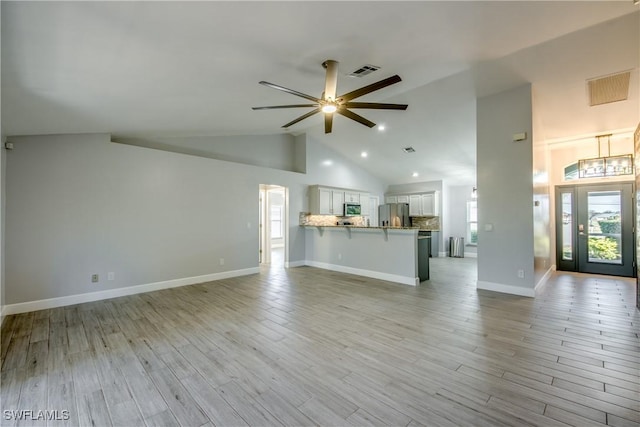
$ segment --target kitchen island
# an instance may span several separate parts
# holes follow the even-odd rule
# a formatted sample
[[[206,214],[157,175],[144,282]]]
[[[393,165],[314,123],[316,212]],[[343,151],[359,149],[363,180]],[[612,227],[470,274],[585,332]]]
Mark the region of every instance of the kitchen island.
[[[347,273],[415,286],[420,283],[418,271],[418,229],[403,227],[384,227],[342,226],[338,225],[330,226],[304,225],[305,231],[306,265]]]

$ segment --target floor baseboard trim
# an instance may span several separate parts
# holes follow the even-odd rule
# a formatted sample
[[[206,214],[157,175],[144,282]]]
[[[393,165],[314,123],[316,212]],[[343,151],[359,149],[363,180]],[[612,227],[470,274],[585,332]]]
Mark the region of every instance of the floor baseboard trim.
[[[368,277],[412,286],[416,286],[420,283],[419,278],[415,277],[404,276],[378,272],[370,270],[361,269],[339,265],[338,265],[308,260],[305,261],[305,265],[324,269],[334,271]]]
[[[542,289],[548,282],[553,272],[553,268],[549,268],[534,287],[534,292],[538,292],[542,290]]]
[[[212,281],[235,277],[259,273],[259,267],[215,273],[204,275],[145,284],[87,293],[19,303],[6,305],[2,308],[2,317],[9,315],[65,306],[108,299],[166,289],[190,285]]]
[[[300,261],[296,261],[284,263],[286,268],[291,268],[304,266],[307,265],[304,260]]]
[[[464,255],[464,257],[473,258],[477,258],[477,252],[465,252]]]
[[[535,297],[535,290],[533,289],[509,285],[490,282],[482,281],[477,281],[476,288],[480,290],[485,290],[503,293],[522,296],[529,297]]]

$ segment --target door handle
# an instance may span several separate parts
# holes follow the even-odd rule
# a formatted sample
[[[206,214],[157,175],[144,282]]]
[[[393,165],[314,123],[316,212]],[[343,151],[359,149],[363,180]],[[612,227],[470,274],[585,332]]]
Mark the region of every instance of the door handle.
[[[580,235],[584,235],[584,226],[583,224],[579,224],[578,226],[578,230]]]

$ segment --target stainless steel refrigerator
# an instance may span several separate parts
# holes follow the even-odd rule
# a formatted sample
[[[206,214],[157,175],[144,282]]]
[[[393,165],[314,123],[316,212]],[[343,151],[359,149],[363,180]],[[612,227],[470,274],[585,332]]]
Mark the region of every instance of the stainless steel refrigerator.
[[[406,227],[410,226],[409,215],[409,204],[405,203],[393,203],[389,204],[384,204],[379,206],[379,226],[387,227]]]

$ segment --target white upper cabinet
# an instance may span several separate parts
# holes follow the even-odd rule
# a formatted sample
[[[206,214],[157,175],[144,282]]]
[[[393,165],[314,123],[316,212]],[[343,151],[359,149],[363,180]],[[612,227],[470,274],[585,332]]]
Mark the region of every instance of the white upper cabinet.
[[[347,203],[361,203],[361,200],[360,193],[356,192],[351,192],[345,191],[344,194],[344,202]]]
[[[435,192],[403,195],[389,195],[385,197],[385,203],[409,203],[409,216],[439,216],[439,191],[433,191]]]
[[[332,207],[331,205],[333,215],[344,215],[345,192],[337,190],[333,190],[332,193]]]
[[[421,201],[421,209],[422,215],[429,216],[434,216],[438,215],[438,208],[437,197],[435,193],[431,193],[429,194],[423,194]]]
[[[363,216],[369,216],[370,212],[370,197],[369,193],[360,193],[360,199],[361,211]]]
[[[355,190],[349,190],[313,185],[309,187],[309,210],[311,214],[318,215],[331,215],[342,216],[344,213],[344,204],[347,203],[361,204],[363,215],[368,215],[369,205],[369,194],[360,192]]]
[[[421,216],[422,214],[422,195],[417,194],[415,195],[410,195],[409,198],[409,216]]]

